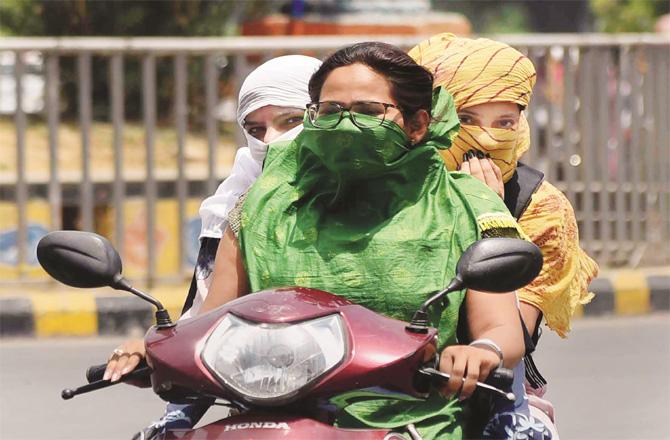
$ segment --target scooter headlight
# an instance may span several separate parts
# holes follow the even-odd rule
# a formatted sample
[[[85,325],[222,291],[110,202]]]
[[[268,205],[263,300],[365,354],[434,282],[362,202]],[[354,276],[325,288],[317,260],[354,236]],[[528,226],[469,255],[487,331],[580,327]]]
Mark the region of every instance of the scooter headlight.
[[[254,403],[276,404],[285,403],[297,394],[300,389],[311,383],[335,367],[344,359],[346,351],[346,340],[342,318],[336,314],[295,324],[276,324],[256,323],[239,318],[229,313],[216,328],[207,341],[201,355],[203,362],[222,383],[240,394],[244,399]]]

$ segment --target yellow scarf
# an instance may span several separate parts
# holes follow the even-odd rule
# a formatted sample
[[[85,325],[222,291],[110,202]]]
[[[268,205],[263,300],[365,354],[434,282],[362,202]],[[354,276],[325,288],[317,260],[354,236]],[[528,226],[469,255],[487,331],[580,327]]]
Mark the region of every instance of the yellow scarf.
[[[516,147],[518,139],[518,130],[485,127],[470,125],[461,125],[461,129],[449,149],[440,151],[448,169],[453,170],[458,169],[463,160],[463,155],[469,150],[474,149],[488,153],[496,165],[501,169],[503,181],[508,181],[512,176],[516,167],[517,160],[516,153]]]
[[[529,104],[531,94],[536,78],[536,73],[532,63],[526,56],[506,44],[487,39],[472,40],[444,33],[432,37],[416,46],[409,52],[410,56],[433,73],[435,78],[434,86],[443,86],[453,95],[457,110],[477,105],[492,102],[512,102],[525,107]],[[502,172],[504,182],[510,179],[514,172],[518,158],[530,147],[530,133],[526,117],[522,114],[519,121],[517,130],[509,129],[496,129],[467,125],[462,125],[461,131],[450,148],[441,152],[448,169],[455,170],[461,165],[464,152],[473,149],[489,153]]]
[[[535,194],[519,222],[524,231],[542,250],[544,261],[542,272],[533,282],[518,292],[519,299],[541,309],[549,327],[565,338],[570,328],[570,319],[577,307],[589,302],[594,295],[588,292],[588,284],[597,274],[599,266],[580,248],[577,224],[573,209],[566,197],[548,182],[544,182]],[[434,74],[436,86],[443,86],[453,95],[457,110],[490,102],[512,102],[527,107],[537,75],[530,60],[512,47],[492,40],[459,38],[451,34],[439,34],[421,43],[409,52],[410,56]],[[448,149],[440,151],[448,169],[455,170],[461,165],[464,152],[474,149],[489,153],[502,172],[504,182],[513,175],[518,159],[530,147],[530,130],[526,119],[522,113],[517,130],[461,125],[461,130]]]

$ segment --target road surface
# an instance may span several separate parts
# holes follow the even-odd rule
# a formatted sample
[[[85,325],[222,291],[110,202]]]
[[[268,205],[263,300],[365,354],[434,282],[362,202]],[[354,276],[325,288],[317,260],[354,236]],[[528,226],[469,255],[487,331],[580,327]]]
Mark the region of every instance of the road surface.
[[[584,319],[577,322],[569,340],[563,341],[548,330],[543,337],[536,362],[550,383],[548,396],[557,408],[558,426],[562,439],[670,439],[670,314],[634,318],[608,318]],[[128,439],[135,431],[160,414],[165,405],[150,391],[123,385],[77,397],[69,401],[60,400],[60,389],[83,384],[85,367],[102,362],[121,339],[111,339],[0,340],[0,440],[36,439]],[[215,413],[207,415],[205,421],[218,418]]]

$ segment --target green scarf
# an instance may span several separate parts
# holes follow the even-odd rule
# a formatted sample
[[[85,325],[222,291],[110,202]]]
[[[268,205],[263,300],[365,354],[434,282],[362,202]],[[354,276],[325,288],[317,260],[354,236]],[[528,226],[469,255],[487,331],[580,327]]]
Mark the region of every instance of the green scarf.
[[[447,171],[436,148],[448,148],[458,129],[457,115],[450,95],[437,89],[434,98],[434,120],[424,141],[411,149],[404,131],[392,121],[373,129],[359,129],[346,115],[336,128],[328,130],[315,128],[306,117],[303,131],[293,142],[270,145],[263,173],[248,193],[241,214],[238,239],[252,291],[281,286],[305,286],[335,293],[384,315],[408,321],[414,312],[432,293],[443,288],[454,275],[458,258],[469,245],[480,238],[483,230],[493,227],[517,227],[500,198],[483,184],[471,176]],[[385,411],[369,410],[385,404],[383,399],[357,403],[344,408],[348,415],[370,426],[402,425],[435,418],[450,426],[461,408],[439,397],[424,401],[414,401],[403,415],[383,422]],[[465,291],[451,293],[446,308],[434,307],[430,323],[439,329],[439,347],[455,343],[459,312]]]

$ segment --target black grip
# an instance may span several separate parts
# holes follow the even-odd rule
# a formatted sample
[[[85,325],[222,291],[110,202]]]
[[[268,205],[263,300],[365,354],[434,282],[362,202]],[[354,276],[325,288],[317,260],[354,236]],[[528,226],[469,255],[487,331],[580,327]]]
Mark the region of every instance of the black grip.
[[[89,384],[90,383],[102,380],[107,364],[103,364],[91,366],[87,369],[86,374],[86,378]],[[143,372],[139,371],[147,366],[146,359],[142,359],[133,371],[123,376],[124,378],[135,379],[140,376],[142,376],[145,374],[139,374]],[[132,372],[139,372],[133,376]]]
[[[502,367],[498,367],[490,373],[485,382],[490,385],[494,386],[503,390],[507,390],[511,389],[513,382],[514,378],[514,374],[512,370]]]
[[[95,382],[101,380],[102,380],[105,371],[107,366],[107,362],[103,364],[91,366],[87,369],[86,374],[86,378],[89,383]]]

